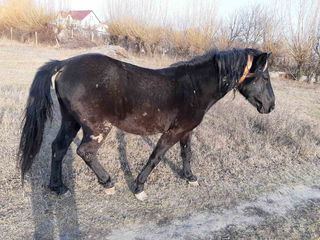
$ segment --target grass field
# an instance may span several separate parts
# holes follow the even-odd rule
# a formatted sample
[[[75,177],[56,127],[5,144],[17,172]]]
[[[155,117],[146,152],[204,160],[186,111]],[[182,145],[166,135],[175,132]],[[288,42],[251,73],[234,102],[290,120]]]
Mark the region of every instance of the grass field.
[[[29,46],[0,40],[0,227],[1,239],[221,239],[316,239],[320,237],[320,86],[276,79],[272,79],[276,98],[276,110],[268,115],[261,115],[237,93],[235,100],[231,94],[213,106],[200,126],[193,133],[193,168],[199,179],[200,186],[196,188],[188,186],[184,180],[180,178],[181,160],[178,146],[174,146],[151,175],[145,187],[150,199],[140,203],[128,189],[146,161],[159,136],[142,137],[124,133],[114,128],[99,152],[101,162],[117,182],[115,195],[108,196],[97,182],[93,173],[75,153],[75,149],[81,138],[81,131],[66,155],[63,166],[64,180],[72,193],[58,198],[47,190],[51,152],[51,143],[55,137],[59,128],[60,114],[56,99],[54,122],[48,123],[41,151],[36,159],[24,188],[21,187],[20,176],[16,168],[16,154],[20,131],[20,124],[30,84],[37,68],[50,59],[62,59],[85,52],[100,52],[121,58],[125,55],[113,49],[105,48],[71,50]],[[129,56],[125,60],[154,67],[170,64],[171,59],[141,59]]]

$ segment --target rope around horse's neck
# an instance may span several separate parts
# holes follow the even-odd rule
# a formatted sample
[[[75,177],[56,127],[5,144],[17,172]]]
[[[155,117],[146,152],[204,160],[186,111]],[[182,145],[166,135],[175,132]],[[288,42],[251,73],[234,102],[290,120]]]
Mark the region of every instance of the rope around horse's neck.
[[[238,82],[233,89],[234,91],[234,98],[235,96],[235,92],[238,88],[239,85],[243,83],[246,78],[250,75],[250,70],[252,66],[253,58],[253,56],[249,54],[248,56],[247,63],[244,70],[243,74],[240,78]]]

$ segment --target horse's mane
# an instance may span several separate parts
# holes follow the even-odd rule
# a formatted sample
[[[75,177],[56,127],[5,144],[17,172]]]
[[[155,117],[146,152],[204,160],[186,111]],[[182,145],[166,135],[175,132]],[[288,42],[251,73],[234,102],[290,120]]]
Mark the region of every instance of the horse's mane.
[[[262,52],[258,50],[250,48],[238,49],[234,48],[234,49],[219,51],[216,49],[212,49],[202,55],[196,56],[190,60],[186,61],[182,61],[175,63],[169,66],[178,68],[183,67],[197,67],[209,62],[213,64],[217,68],[219,76],[220,84],[223,84],[224,81],[228,81],[228,85],[234,87],[237,83],[240,78],[247,63],[248,55],[249,54],[253,56],[257,56]]]
[[[201,55],[198,55],[189,60],[184,61],[180,61],[172,64],[170,66],[174,67],[187,66],[192,66],[196,65],[201,64],[208,61],[212,59],[215,54],[219,52],[219,51],[215,49],[212,49],[207,52]]]

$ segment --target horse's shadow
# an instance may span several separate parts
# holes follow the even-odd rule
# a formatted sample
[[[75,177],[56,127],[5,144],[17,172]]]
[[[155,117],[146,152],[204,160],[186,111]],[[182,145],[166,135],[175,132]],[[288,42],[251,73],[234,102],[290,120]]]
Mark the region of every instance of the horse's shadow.
[[[63,180],[71,192],[59,197],[51,192],[47,186],[49,182],[51,159],[51,145],[60,127],[60,111],[56,109],[54,112],[59,114],[47,130],[46,136],[42,145],[42,149],[36,161],[35,161],[30,179],[31,187],[31,192],[32,212],[35,226],[33,239],[81,239],[76,202],[76,197],[74,189],[75,183],[75,173],[72,167],[72,164],[75,158],[72,149],[69,149],[63,160]],[[122,171],[124,172],[126,182],[130,190],[133,191],[134,183],[135,179],[131,170],[127,157],[125,133],[117,128],[116,137],[118,143],[119,159]],[[164,157],[163,162],[169,166],[175,174],[181,177],[181,170],[171,161]],[[153,151],[155,145],[149,137],[142,137],[143,141],[149,145]],[[79,146],[80,139],[76,137],[74,143]],[[54,106],[58,106],[56,101]]]
[[[118,142],[118,148],[120,165],[122,170],[123,171],[126,183],[129,189],[132,191],[134,190],[134,183],[135,179],[130,168],[130,165],[127,156],[126,146],[127,146],[125,138],[125,133],[119,129],[117,129],[116,136],[116,138]],[[179,167],[167,158],[163,156],[162,161],[171,168],[171,170],[181,178],[183,178],[182,171]],[[156,146],[150,138],[145,136],[142,136],[143,141],[153,150]]]
[[[74,187],[74,178],[75,174],[72,168],[72,164],[75,157],[72,150],[69,149],[63,161],[63,171],[64,181],[71,192],[59,197],[49,190],[47,186],[49,182],[51,159],[51,144],[55,137],[60,127],[60,116],[57,116],[51,125],[51,127],[47,129],[47,133],[42,145],[42,149],[38,157],[34,163],[30,179],[32,193],[31,194],[32,212],[35,226],[33,239],[76,239],[80,238],[80,234]],[[59,114],[60,110],[55,110],[54,112]],[[77,137],[74,142],[80,142]],[[57,102],[55,102],[54,106],[57,106]]]

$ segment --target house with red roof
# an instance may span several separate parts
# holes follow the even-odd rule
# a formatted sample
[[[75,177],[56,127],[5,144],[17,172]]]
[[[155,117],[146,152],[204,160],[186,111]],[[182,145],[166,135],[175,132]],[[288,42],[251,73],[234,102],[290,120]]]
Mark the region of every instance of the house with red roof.
[[[70,27],[78,29],[94,29],[100,31],[105,31],[106,26],[103,25],[100,20],[95,13],[91,10],[73,10],[69,11],[59,12],[58,16],[57,17],[57,22],[59,25],[63,25],[67,27]]]

